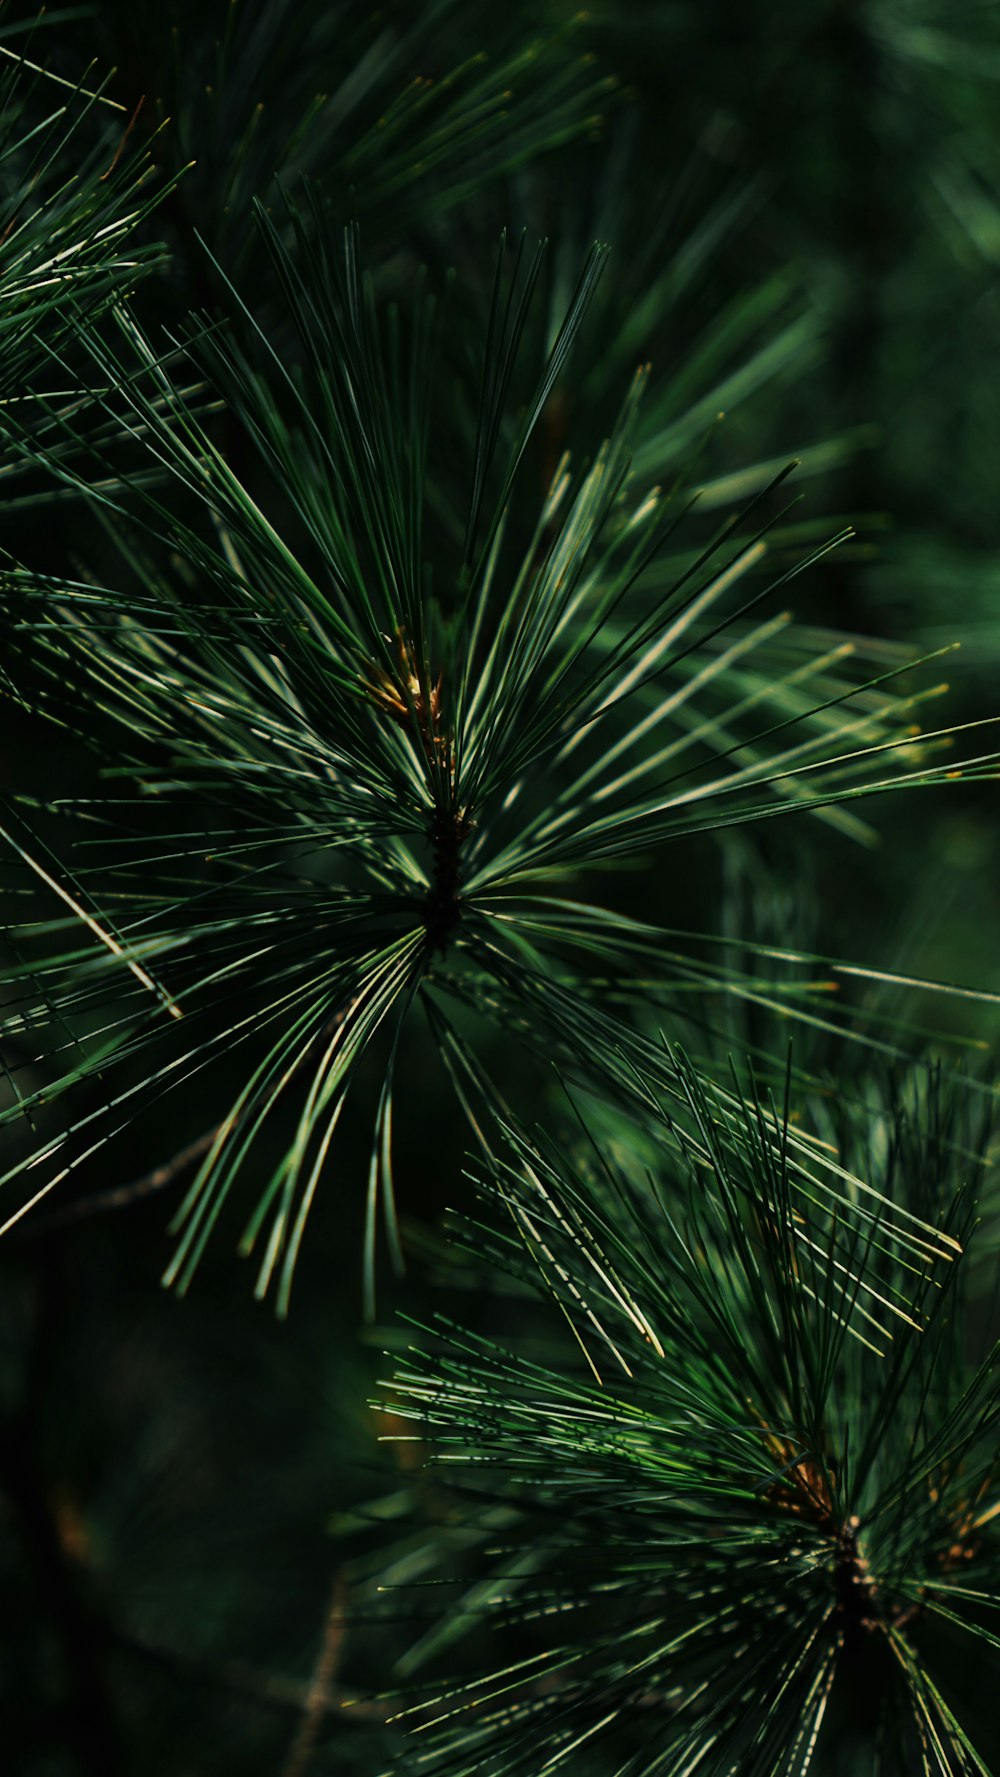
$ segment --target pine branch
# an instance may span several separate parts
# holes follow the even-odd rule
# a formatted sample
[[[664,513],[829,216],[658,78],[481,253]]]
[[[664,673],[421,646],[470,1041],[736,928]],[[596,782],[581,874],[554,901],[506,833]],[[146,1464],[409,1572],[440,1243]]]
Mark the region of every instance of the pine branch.
[[[578,477],[561,467],[539,514],[523,493],[530,445],[593,299],[602,254],[590,256],[516,427],[505,421],[540,261],[496,271],[467,485],[455,491],[454,599],[429,593],[424,509],[436,484],[432,456],[441,346],[433,301],[419,288],[407,317],[380,314],[351,229],[336,255],[290,205],[294,252],[262,210],[257,218],[302,347],[302,375],[293,376],[244,301],[238,334],[199,326],[164,354],[119,310],[121,352],[86,334],[95,380],[70,413],[49,406],[49,444],[10,425],[13,446],[93,505],[130,570],[128,592],[12,568],[5,577],[15,640],[46,680],[38,706],[84,736],[95,704],[110,723],[129,797],[78,810],[95,828],[90,864],[69,880],[12,827],[4,831],[23,867],[50,886],[106,951],[55,947],[51,920],[39,930],[43,960],[18,969],[30,1009],[10,1015],[5,1030],[60,1048],[63,1023],[95,1022],[105,1035],[79,1046],[55,1090],[78,1090],[99,1068],[110,1083],[145,1061],[145,1075],[67,1128],[42,1155],[65,1175],[114,1136],[122,1102],[147,1105],[215,1063],[222,1046],[246,1055],[248,1072],[173,1222],[180,1242],[166,1277],[185,1288],[246,1157],[307,1074],[296,1131],[245,1229],[244,1252],[265,1238],[258,1291],[276,1279],[283,1312],[310,1206],[361,1057],[384,1029],[391,1059],[376,1123],[368,1196],[365,1289],[371,1303],[378,1203],[394,1230],[390,1142],[392,1067],[406,1016],[434,979],[488,1011],[499,993],[542,1025],[554,1004],[593,1079],[619,1080],[628,1019],[595,1011],[572,978],[596,940],[613,966],[629,959],[633,935],[597,906],[573,915],[551,893],[618,856],[652,860],[662,846],[795,812],[830,814],[876,792],[996,776],[995,754],[935,762],[954,730],[915,737],[910,717],[929,692],[910,689],[908,666],[855,677],[849,647],[791,650],[792,669],[773,670],[786,622],[759,609],[799,568],[745,591],[768,546],[761,494],[658,581],[654,565],[684,514],[636,482],[628,451],[646,377],[637,377],[612,436]],[[287,540],[215,445],[183,391],[199,367],[239,421],[297,521]],[[174,583],[164,548],[212,592],[194,603]],[[158,839],[141,810],[184,808],[183,824]],[[532,514],[518,558],[506,542],[520,500]],[[115,435],[160,477],[115,467]],[[678,1011],[705,976],[680,956]],[[202,521],[180,520],[173,498],[202,505]],[[351,1011],[324,1050],[321,1035],[344,1003]],[[155,1002],[185,1029],[176,1049]],[[784,1009],[817,1024],[790,991]],[[740,980],[717,974],[722,992],[742,993]],[[30,1113],[37,1093],[25,1095],[10,1115]]]
[[[986,1769],[936,1684],[915,1627],[950,1594],[953,1624],[992,1646],[989,1611],[999,1609],[996,1355],[971,1365],[962,1349],[962,1262],[941,1274],[895,1251],[876,1229],[853,1241],[855,1282],[845,1291],[836,1260],[846,1229],[832,1208],[825,1243],[806,1234],[788,1199],[787,1148],[770,1146],[765,1102],[747,1098],[741,1133],[682,1182],[664,1157],[647,1181],[629,1160],[627,1145],[574,1159],[508,1128],[480,1179],[502,1218],[457,1226],[467,1261],[499,1267],[560,1309],[577,1341],[503,1345],[437,1318],[396,1374],[390,1410],[418,1433],[451,1495],[462,1545],[480,1552],[473,1579],[449,1580],[405,1668],[444,1667],[458,1640],[490,1625],[504,1650],[481,1679],[439,1681],[404,1709],[430,1771],[628,1770],[804,1771],[853,1733],[856,1757],[885,1709],[907,1707],[883,1749],[886,1770],[908,1771],[922,1746],[926,1770],[943,1774]],[[895,1150],[882,1191],[904,1183],[910,1203],[968,1233],[971,1212],[939,1169],[938,1133],[963,1106],[929,1098],[913,1123],[902,1102],[889,1114]],[[881,1354],[871,1340],[869,1304],[902,1295],[907,1311]],[[688,1069],[692,1099],[703,1089]]]

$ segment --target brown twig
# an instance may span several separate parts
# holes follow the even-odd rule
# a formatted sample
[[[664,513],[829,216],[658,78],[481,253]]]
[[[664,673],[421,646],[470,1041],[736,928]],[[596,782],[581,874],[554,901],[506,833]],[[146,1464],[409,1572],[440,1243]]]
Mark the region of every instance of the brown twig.
[[[304,1777],[312,1758],[324,1719],[333,1702],[333,1687],[339,1665],[346,1628],[347,1586],[342,1574],[338,1573],[334,1580],[319,1652],[304,1703],[302,1716],[282,1769],[281,1777]]]
[[[98,1214],[122,1208],[164,1189],[204,1156],[211,1148],[228,1120],[231,1131],[237,1128],[246,1112],[245,1110],[214,1125],[180,1149],[174,1156],[127,1184],[91,1194],[47,1213],[27,1218],[22,1225],[21,1239],[29,1239],[45,1235]],[[316,1040],[299,1060],[293,1072],[298,1073],[317,1049],[351,1014],[358,1002],[356,997],[324,1025]]]
[[[22,1238],[29,1239],[48,1234],[61,1227],[72,1225],[93,1215],[124,1207],[166,1188],[209,1150],[223,1125],[216,1124],[189,1143],[170,1159],[127,1184],[89,1195],[40,1216],[27,1218],[23,1225]]]
[[[83,1777],[124,1777],[126,1758],[116,1702],[108,1671],[110,1625],[81,1555],[81,1544],[68,1531],[66,1505],[46,1463],[42,1404],[50,1400],[54,1362],[71,1319],[65,1278],[58,1262],[34,1282],[30,1334],[25,1346],[20,1398],[0,1422],[0,1503],[6,1504],[30,1577],[35,1614],[60,1674],[62,1735],[74,1769]],[[15,1633],[31,1633],[26,1624],[18,1624]]]
[[[322,1705],[313,1695],[314,1680],[306,1681],[266,1671],[238,1660],[213,1661],[156,1642],[114,1625],[111,1631],[113,1642],[119,1652],[145,1662],[178,1684],[189,1684],[227,1693],[265,1711],[304,1713],[311,1705],[320,1723],[322,1715],[334,1709],[349,1706],[352,1719],[383,1723],[388,1718],[389,1706],[383,1702],[355,1697],[330,1684]]]
[[[105,172],[101,176],[101,182],[106,181],[113,173],[132,135],[145,102],[145,94],[140,97],[122,136],[119,141],[112,160]]]

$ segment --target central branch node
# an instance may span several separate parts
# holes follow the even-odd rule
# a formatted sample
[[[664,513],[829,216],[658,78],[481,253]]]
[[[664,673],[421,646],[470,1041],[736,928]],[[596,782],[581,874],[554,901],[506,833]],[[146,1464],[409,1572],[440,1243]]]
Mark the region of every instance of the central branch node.
[[[428,948],[444,953],[462,917],[461,886],[462,845],[471,825],[465,811],[438,808],[434,813],[429,826],[429,835],[433,851],[431,879],[424,910],[424,920]]]
[[[837,1539],[837,1553],[834,1568],[834,1588],[838,1607],[842,1615],[848,1633],[870,1629],[878,1622],[879,1614],[876,1598],[876,1586],[858,1542],[859,1520],[852,1516],[841,1526]]]

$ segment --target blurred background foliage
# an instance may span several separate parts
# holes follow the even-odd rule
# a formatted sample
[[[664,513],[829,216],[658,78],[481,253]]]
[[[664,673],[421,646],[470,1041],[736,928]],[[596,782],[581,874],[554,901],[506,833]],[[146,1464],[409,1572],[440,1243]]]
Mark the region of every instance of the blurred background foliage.
[[[777,539],[788,558],[851,522],[857,534],[794,587],[803,621],[925,651],[958,639],[945,720],[993,715],[1000,648],[999,404],[1000,348],[1000,8],[954,0],[774,0],[633,0],[627,5],[337,4],[292,0],[107,1],[35,14],[9,3],[0,12],[0,41],[75,83],[93,61],[123,112],[82,120],[78,152],[115,154],[124,120],[170,190],[137,239],[165,242],[167,261],[144,278],[143,316],[174,326],[191,306],[215,314],[224,294],[195,235],[280,326],[249,206],[307,171],[335,223],[355,214],[381,291],[406,291],[420,265],[457,269],[450,326],[460,355],[471,312],[482,315],[501,226],[549,235],[547,307],[557,313],[590,240],[607,239],[613,251],[581,353],[550,411],[552,457],[577,414],[597,441],[636,362],[651,359],[656,379],[639,454],[650,473],[696,448],[704,505],[723,512],[795,455],[801,501]],[[408,1638],[405,1624],[350,1609],[378,1575],[380,1534],[363,1509],[407,1489],[406,1446],[379,1443],[384,1418],[366,1407],[393,1327],[360,1333],[358,1193],[332,1186],[318,1203],[290,1322],[277,1325],[222,1242],[182,1305],[158,1289],[176,1183],[91,1214],[83,1192],[18,1228],[0,1249],[0,1601],[8,1646],[0,1681],[7,1768],[29,1777],[378,1771],[393,1752],[388,1708],[371,1702]],[[890,970],[1000,991],[1000,830],[990,785],[875,804],[876,846],[857,845],[816,822],[777,823],[760,838],[692,844],[680,874],[628,880],[631,912],[681,928],[697,925],[807,947]],[[426,1314],[448,1287],[427,1263],[439,1210],[459,1198],[466,1137],[434,1060],[412,1035],[396,1147],[413,1263],[379,1304]],[[89,517],[9,466],[5,545],[15,556],[101,571],[103,541]],[[78,747],[7,702],[0,737],[1,787],[39,796],[84,792],[93,768]],[[141,1179],[213,1120],[214,1100],[200,1087],[179,1131],[168,1116],[116,1150],[118,1173],[85,1181],[101,1192]],[[905,1015],[980,1060],[996,1037],[995,1008],[929,994],[906,996]],[[485,1060],[530,1116],[535,1071],[496,1033]],[[367,1127],[359,1117],[336,1157],[344,1180],[367,1166]],[[772,1045],[784,1036],[758,1009],[732,1035]],[[903,1013],[903,995],[865,987],[858,1008]]]

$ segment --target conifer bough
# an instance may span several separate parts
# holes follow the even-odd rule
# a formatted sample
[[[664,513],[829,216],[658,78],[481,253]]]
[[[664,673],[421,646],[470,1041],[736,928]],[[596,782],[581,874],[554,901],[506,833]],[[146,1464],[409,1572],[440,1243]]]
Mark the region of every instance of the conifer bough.
[[[724,1138],[695,1071],[679,1052],[674,1058],[678,1086],[694,1108],[703,1146],[682,1175],[666,1149],[648,1178],[612,1151],[563,1153],[511,1126],[497,1133],[479,1183],[491,1211],[456,1234],[472,1276],[511,1276],[559,1311],[554,1322],[526,1316],[524,1294],[496,1300],[507,1337],[470,1333],[439,1316],[411,1349],[388,1392],[398,1436],[415,1438],[449,1500],[428,1594],[401,1579],[399,1595],[426,1624],[400,1669],[424,1681],[399,1718],[413,1730],[411,1763],[443,1777],[535,1777],[542,1771],[648,1776],[801,1777],[806,1771],[989,1777],[968,1722],[990,1723],[979,1697],[1000,1641],[1000,1398],[996,1350],[976,1334],[965,1277],[976,1252],[970,1187],[980,1180],[988,1126],[970,1115],[968,1098],[918,1076],[848,1119],[862,1152],[883,1144],[880,1189],[950,1231],[967,1256],[900,1248],[878,1221],[849,1237],[837,1208],[805,1227],[791,1186],[787,1120],[772,1139],[773,1104],[751,1092]],[[447,1680],[463,1642],[488,1628],[502,1651],[484,1674]]]
[[[74,560],[47,533],[28,562],[2,557],[3,689],[80,741],[95,767],[73,797],[15,795],[3,812],[6,993],[0,1021],[9,1227],[64,1180],[109,1170],[126,1130],[161,1100],[179,1113],[226,1069],[228,1103],[137,1183],[145,1191],[191,1174],[168,1276],[183,1289],[237,1186],[260,1193],[243,1239],[285,1308],[305,1225],[368,1049],[384,1064],[367,1185],[366,1287],[372,1299],[379,1200],[395,1250],[391,1122],[407,1027],[421,1009],[479,1145],[484,1214],[467,1225],[452,1282],[475,1281],[479,1331],[438,1320],[402,1365],[391,1398],[448,1484],[442,1519],[391,1547],[409,1476],[376,1511],[378,1581],[417,1572],[426,1625],[398,1664],[400,1680],[433,1673],[424,1692],[368,1706],[417,1728],[399,1763],[474,1777],[817,1773],[936,1777],[987,1770],[961,1670],[1000,1647],[996,1372],[971,1204],[985,1142],[961,1087],[911,1086],[880,1104],[860,1064],[908,1056],[914,1035],[877,1015],[826,1011],[832,981],[913,982],[763,941],[681,929],[672,896],[699,839],[794,813],[864,841],[863,796],[998,774],[992,751],[953,762],[950,729],[921,733],[926,687],[901,649],[798,627],[774,596],[830,544],[790,569],[781,462],[715,478],[698,500],[698,441],[721,407],[811,350],[815,320],[788,312],[789,280],[772,277],[698,329],[681,365],[631,370],[698,280],[748,200],[743,192],[710,206],[676,259],[642,205],[611,297],[595,246],[573,287],[571,238],[592,239],[636,184],[636,136],[613,142],[598,194],[538,185],[540,156],[585,131],[612,81],[564,53],[580,22],[523,43],[520,13],[434,0],[384,27],[352,6],[239,0],[213,44],[179,45],[164,150],[200,163],[167,207],[177,276],[151,287],[149,157],[103,93],[53,80],[1,47],[0,490],[8,515],[72,516]],[[341,1643],[358,1625],[358,1595],[340,1576],[312,1683],[271,1687],[303,1711],[284,1770],[316,1764]],[[567,1082],[576,1117],[531,1134],[507,1109],[488,1027]],[[504,238],[491,285],[480,197],[515,168],[526,207],[559,222],[555,255]],[[482,27],[496,53],[410,78],[415,59]],[[755,1082],[720,1067],[741,1007],[758,1014]],[[136,1584],[127,1534],[101,1572],[128,1631]],[[623,865],[642,868],[662,901],[642,924],[616,895]],[[786,1070],[760,1035],[770,1013],[796,1020],[798,1060]],[[231,311],[154,329],[176,290]],[[113,1180],[50,1216],[131,1200],[137,1186]],[[22,1488],[14,1511],[46,1524],[42,1484]],[[824,1070],[837,1034],[855,1044],[835,1086]],[[336,1768],[382,1758],[362,1731]],[[297,204],[273,181],[314,173]],[[97,1551],[71,1499],[70,1536]],[[692,1061],[673,1042],[680,1027],[702,1047]],[[450,241],[439,224],[475,196]],[[210,1584],[192,1564],[197,1615]]]
[[[305,1224],[360,1057],[384,1026],[387,1054],[369,1177],[365,1275],[371,1297],[378,1200],[397,1249],[390,1171],[394,1067],[403,1024],[419,1002],[450,1042],[456,1006],[517,1023],[539,1047],[597,1082],[619,1077],[624,1025],[601,1012],[605,971],[642,972],[631,998],[670,1017],[672,996],[706,979],[681,953],[664,979],[662,937],[578,896],[593,867],[674,847],[694,835],[795,812],[836,819],[860,798],[893,787],[996,775],[995,754],[937,762],[951,730],[916,736],[911,715],[940,686],[915,691],[899,665],[865,679],[848,645],[799,634],[773,606],[773,593],[824,550],[768,580],[766,500],[787,472],[699,544],[685,540],[692,497],[637,481],[629,454],[648,371],[637,374],[612,434],[580,470],[564,454],[539,501],[536,432],[578,337],[606,255],[595,246],[541,368],[525,382],[544,250],[500,245],[475,403],[460,391],[435,296],[420,282],[408,308],[380,307],[353,228],[331,243],[321,208],[288,203],[284,230],[258,206],[256,219],[298,343],[295,372],[230,284],[234,327],[195,322],[158,351],[125,305],[115,309],[116,337],[80,328],[90,376],[70,403],[38,393],[35,425],[4,417],[13,451],[93,508],[122,563],[115,586],[12,566],[3,574],[10,651],[30,652],[35,704],[116,760],[100,798],[47,805],[79,822],[74,873],[11,813],[5,839],[31,882],[53,890],[68,915],[13,927],[22,997],[3,1029],[49,1077],[17,1095],[10,1118],[68,1091],[64,1124],[9,1171],[34,1187],[14,1218],[95,1153],[145,1105],[191,1081],[226,1049],[243,1054],[246,1080],[215,1130],[174,1222],[180,1240],[166,1277],[184,1287],[254,1145],[294,1100],[294,1129],[246,1227],[243,1250],[263,1241],[259,1291],[277,1274],[284,1307]],[[254,447],[257,463],[240,474],[213,439],[211,408],[220,402]],[[752,994],[749,983],[719,968],[717,990]]]

